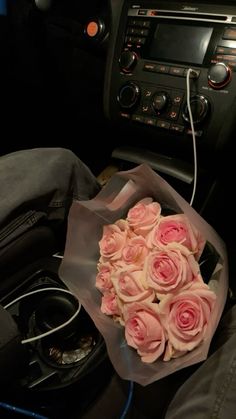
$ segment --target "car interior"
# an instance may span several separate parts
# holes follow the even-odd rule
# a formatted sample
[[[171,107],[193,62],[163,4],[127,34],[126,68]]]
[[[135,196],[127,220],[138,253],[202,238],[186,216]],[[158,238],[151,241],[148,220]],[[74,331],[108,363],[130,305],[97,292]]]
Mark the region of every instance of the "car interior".
[[[69,149],[86,164],[102,186],[118,171],[128,170],[145,163],[166,180],[216,231],[225,243],[228,255],[230,304],[234,304],[236,297],[235,272],[235,232],[233,196],[235,171],[234,145],[236,126],[236,1],[224,0],[143,0],[139,3],[132,0],[10,0],[0,13],[1,95],[1,157],[18,150],[59,147]],[[36,351],[29,353],[21,348],[17,329],[13,331],[17,344],[16,349],[9,346],[0,364],[1,387],[0,412],[2,418],[26,416],[51,419],[76,418],[92,419],[98,416],[109,418],[165,418],[165,409],[181,382],[191,374],[193,367],[164,378],[162,389],[156,383],[143,387],[136,384],[131,408],[127,403],[130,383],[117,376],[107,354],[104,340],[84,309],[72,327],[80,326],[79,349],[73,352],[60,342],[73,342],[74,336],[70,329],[56,335],[56,341],[49,345],[39,342]],[[9,307],[9,314],[19,322],[21,330],[36,328],[38,334],[53,326],[53,305],[67,315],[76,311],[76,304],[72,296],[59,292],[64,286],[58,273],[63,256],[66,234],[66,220],[59,227],[41,223],[6,246],[0,246],[0,304],[5,307],[19,296],[44,287],[59,289],[45,298],[38,293]],[[169,396],[166,390],[169,385],[174,389]],[[160,395],[160,404],[155,401],[157,390]]]

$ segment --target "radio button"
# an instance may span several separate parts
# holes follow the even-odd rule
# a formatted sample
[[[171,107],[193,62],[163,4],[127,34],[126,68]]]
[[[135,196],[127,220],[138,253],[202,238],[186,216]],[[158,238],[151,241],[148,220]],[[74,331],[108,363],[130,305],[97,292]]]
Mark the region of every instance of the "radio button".
[[[146,28],[150,28],[151,22],[148,20],[144,20],[146,21],[141,21],[139,26],[145,27]]]
[[[149,28],[151,24],[152,23],[148,20],[136,19],[131,19],[129,22],[129,26],[135,26],[145,28]]]
[[[154,72],[156,71],[156,67],[157,67],[155,64],[151,63],[145,63],[143,67],[143,70],[146,71],[150,72]]]
[[[216,64],[212,65],[208,71],[208,83],[212,88],[216,89],[220,89],[227,85],[230,81],[231,80],[232,72],[231,70],[225,63],[221,62],[217,62]]]
[[[170,123],[166,121],[162,120],[157,120],[157,127],[165,129],[169,129],[170,127]]]
[[[144,45],[145,44],[146,38],[140,37],[132,37],[132,41],[130,41],[134,44],[140,45]]]
[[[236,40],[236,29],[234,28],[229,28],[225,30],[223,35],[223,39],[228,40]]]
[[[169,73],[170,67],[165,65],[156,65],[156,72],[161,73],[165,73],[165,74]]]
[[[225,62],[225,61],[229,62],[233,61],[231,62],[236,62],[236,56],[234,55],[225,55],[219,54],[221,55],[216,55],[215,58],[217,62],[223,62],[221,61]]]
[[[152,117],[144,117],[144,123],[148,125],[155,126],[156,124],[156,119]]]
[[[151,109],[150,105],[147,101],[146,103],[144,102],[141,107],[141,112],[144,114],[148,114],[153,113]]]
[[[143,123],[144,121],[144,117],[140,115],[136,114],[133,114],[131,119],[136,122]]]
[[[145,16],[147,15],[148,10],[146,9],[141,9],[138,11],[138,15]]]
[[[183,125],[175,124],[171,124],[170,126],[170,130],[173,131],[177,132],[178,133],[182,133],[184,131],[184,127]]]
[[[134,35],[138,36],[145,37],[147,36],[149,31],[148,30],[148,29],[137,28],[129,27],[128,27],[127,31],[127,35]]]
[[[203,131],[201,130],[195,130],[194,132],[196,137],[201,137],[203,135]],[[189,129],[185,132],[187,132],[187,135],[192,135],[192,133],[193,133],[191,129]]]
[[[176,121],[178,118],[179,112],[179,108],[177,107],[172,107],[170,111],[168,112],[166,117],[171,120]]]
[[[176,93],[171,95],[173,104],[177,106],[180,106],[181,103],[183,98],[183,94],[179,93],[181,94]]]
[[[216,53],[219,54],[232,55],[236,55],[236,48],[232,48],[220,46],[219,45],[216,49]]]
[[[172,75],[179,76],[183,76],[184,74],[185,69],[184,68],[176,67],[170,67],[170,69],[169,73]]]
[[[144,98],[150,98],[151,97],[153,92],[151,91],[153,90],[148,89],[144,89],[143,94]]]

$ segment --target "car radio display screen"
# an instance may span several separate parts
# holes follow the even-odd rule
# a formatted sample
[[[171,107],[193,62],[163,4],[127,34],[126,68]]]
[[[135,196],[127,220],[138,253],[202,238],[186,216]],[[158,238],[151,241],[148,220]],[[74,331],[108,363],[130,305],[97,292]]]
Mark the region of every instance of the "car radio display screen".
[[[154,37],[150,47],[150,58],[154,59],[172,61],[183,62],[195,64],[202,64],[214,28],[206,27],[192,26],[171,24],[159,23],[157,26]]]

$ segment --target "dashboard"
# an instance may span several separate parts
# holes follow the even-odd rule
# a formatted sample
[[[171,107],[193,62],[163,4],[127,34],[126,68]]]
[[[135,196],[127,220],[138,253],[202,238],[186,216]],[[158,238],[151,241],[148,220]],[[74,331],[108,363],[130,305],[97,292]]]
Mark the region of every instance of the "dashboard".
[[[147,163],[162,176],[189,202],[193,191],[195,171],[193,131],[195,135],[197,164],[197,185],[193,206],[215,229],[221,236],[229,249],[232,279],[235,273],[234,260],[234,233],[232,226],[235,215],[231,200],[235,174],[234,142],[236,121],[236,1],[222,0],[185,1],[147,0],[90,0],[84,3],[73,0],[51,0],[48,8],[38,7],[40,0],[18,0],[9,3],[8,28],[4,25],[2,40],[9,40],[4,49],[4,57],[1,72],[3,83],[2,99],[3,103],[1,154],[18,149],[55,146],[70,148],[97,176],[104,167],[112,171],[129,169],[141,163]],[[93,393],[90,379],[87,387],[82,380],[80,390],[85,392],[80,404],[74,396],[79,393],[77,387],[69,388],[68,393],[73,399],[70,407],[64,394],[58,404],[58,394],[54,401],[47,389],[48,405],[58,417],[63,417],[71,411],[71,417],[81,416],[90,399],[97,397],[96,390],[100,390],[110,381],[111,367],[104,358],[106,373],[96,386],[96,377],[102,376],[94,369]],[[58,263],[50,260],[45,274],[39,270],[34,278],[30,275],[26,282],[25,272],[16,273],[24,288],[33,278],[36,287],[45,281],[54,284],[57,278]],[[144,407],[153,416],[153,403],[150,404],[150,388],[139,388],[136,398],[141,400]],[[55,364],[52,368],[47,366],[41,377],[32,375],[32,389],[42,385],[42,379],[49,383]],[[105,401],[114,399],[114,415],[119,411],[127,388],[122,394],[121,402],[115,397],[113,391],[100,398]],[[63,367],[59,384],[63,393],[63,383],[69,383],[71,378],[69,370]],[[34,399],[26,398],[26,405],[41,405],[42,399],[39,390]],[[84,418],[97,417],[98,408],[95,402],[91,411],[85,412]],[[38,352],[39,364],[44,368],[44,351]],[[151,391],[154,398],[157,392],[155,385]],[[19,406],[22,402],[20,392],[17,397]],[[190,118],[189,105],[192,113],[193,126]],[[148,399],[144,405],[144,394]],[[179,382],[173,374],[173,381]]]
[[[234,178],[234,143],[236,104],[236,1],[179,1],[145,0],[138,2],[131,0],[93,0],[81,3],[75,1],[51,0],[49,10],[40,10],[34,0],[20,0],[9,4],[9,40],[6,50],[6,70],[3,96],[5,105],[2,117],[5,140],[1,146],[2,154],[16,149],[43,146],[61,146],[71,148],[97,175],[112,162],[121,170],[145,162],[164,177],[189,201],[193,190],[194,172],[193,138],[187,103],[187,76],[189,69],[189,92],[196,139],[197,161],[197,187],[193,206],[211,223],[224,233],[223,217],[219,218],[215,210],[216,201],[219,213],[226,215],[222,194],[231,193],[229,179]],[[15,126],[21,135],[20,142],[15,135]],[[93,150],[87,146],[91,141]]]
[[[108,52],[104,94],[104,107],[107,117],[116,123],[124,125],[125,139],[122,145],[113,151],[113,155],[116,159],[137,164],[145,161],[162,174],[189,200],[193,185],[194,167],[192,129],[187,101],[189,88],[189,101],[192,113],[196,142],[198,171],[198,185],[194,207],[212,221],[212,202],[222,195],[222,182],[224,186],[232,173],[233,162],[232,149],[235,126],[236,98],[236,2],[189,2],[149,0],[138,2],[131,0],[118,2],[111,1],[113,30],[111,34]]]

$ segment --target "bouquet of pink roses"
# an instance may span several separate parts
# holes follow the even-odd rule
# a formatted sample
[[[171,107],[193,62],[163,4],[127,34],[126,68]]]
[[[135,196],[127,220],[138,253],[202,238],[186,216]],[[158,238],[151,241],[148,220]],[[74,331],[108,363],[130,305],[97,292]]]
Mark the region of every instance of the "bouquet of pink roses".
[[[160,204],[149,198],[138,203],[129,210],[126,220],[120,219],[116,223],[103,226],[103,236],[99,243],[101,257],[98,266],[98,273],[96,279],[96,286],[102,293],[101,311],[108,315],[125,327],[125,335],[128,345],[136,349],[143,362],[151,363],[162,356],[165,361],[178,357],[192,350],[203,341],[216,299],[216,295],[203,280],[198,261],[206,242],[184,214],[162,216]]]
[[[146,385],[175,371],[206,359],[211,341],[224,307],[228,290],[227,255],[224,244],[217,234],[193,208],[162,178],[144,164],[132,170],[115,174],[94,199],[80,202],[74,201],[70,210],[65,253],[59,274],[69,288],[75,293],[105,339],[108,354],[116,370],[121,377]]]

